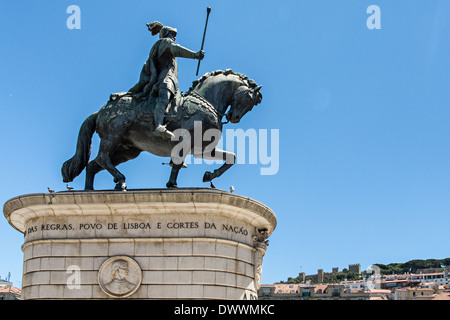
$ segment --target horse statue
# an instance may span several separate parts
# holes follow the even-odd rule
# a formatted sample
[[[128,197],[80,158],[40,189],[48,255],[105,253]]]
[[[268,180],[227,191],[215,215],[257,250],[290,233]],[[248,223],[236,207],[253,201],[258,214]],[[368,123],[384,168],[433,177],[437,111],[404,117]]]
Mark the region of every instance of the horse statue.
[[[176,188],[178,172],[183,166],[185,157],[190,154],[197,158],[220,160],[226,161],[223,165],[212,172],[206,171],[203,177],[203,182],[210,182],[214,179],[219,177],[235,163],[236,154],[216,148],[219,139],[206,143],[202,141],[200,146],[194,146],[194,139],[190,141],[189,152],[173,154],[173,148],[183,142],[183,137],[177,139],[164,137],[155,133],[153,112],[155,105],[155,98],[150,95],[147,99],[139,101],[126,93],[111,95],[110,99],[99,111],[88,116],[81,126],[78,137],[75,156],[63,163],[61,171],[64,183],[71,182],[86,168],[85,190],[94,190],[94,176],[104,168],[112,175],[116,184],[115,190],[126,190],[125,176],[116,167],[120,164],[137,157],[143,150],[162,157],[171,157],[171,171],[169,180],[166,185],[167,188]],[[238,123],[243,116],[263,100],[260,91],[261,86],[257,86],[255,82],[244,75],[229,70],[223,71],[219,70],[214,72],[206,74],[193,83],[192,87],[184,94],[179,93],[173,100],[170,109],[165,118],[165,122],[168,129],[173,132],[177,129],[183,129],[194,137],[194,128],[200,121],[202,136],[209,129],[219,130],[220,135],[224,123]],[[99,133],[100,141],[98,156],[93,160],[89,162],[93,132]],[[227,122],[221,122],[225,115]]]

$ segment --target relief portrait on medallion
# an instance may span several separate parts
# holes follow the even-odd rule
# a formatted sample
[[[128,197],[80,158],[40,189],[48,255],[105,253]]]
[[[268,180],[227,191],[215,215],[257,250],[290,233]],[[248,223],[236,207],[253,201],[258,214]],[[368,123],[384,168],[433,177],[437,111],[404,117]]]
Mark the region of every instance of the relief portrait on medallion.
[[[142,278],[142,273],[138,264],[131,258],[124,256],[117,256],[106,260],[100,268],[99,273],[99,284],[103,291],[107,294],[114,297],[126,297],[132,295],[140,286]]]

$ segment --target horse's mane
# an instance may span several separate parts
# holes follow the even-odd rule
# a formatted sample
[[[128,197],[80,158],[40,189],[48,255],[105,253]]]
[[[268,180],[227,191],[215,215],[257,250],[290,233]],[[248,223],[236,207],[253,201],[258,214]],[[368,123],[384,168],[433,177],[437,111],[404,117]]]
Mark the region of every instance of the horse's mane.
[[[257,87],[257,85],[255,81],[251,79],[249,79],[246,75],[239,73],[235,72],[230,69],[228,69],[224,71],[222,70],[218,70],[208,73],[205,74],[197,80],[193,81],[192,85],[189,89],[184,95],[188,95],[193,90],[200,84],[204,82],[207,79],[214,76],[220,75],[224,75],[226,76],[231,75],[238,76],[248,87],[253,88]]]

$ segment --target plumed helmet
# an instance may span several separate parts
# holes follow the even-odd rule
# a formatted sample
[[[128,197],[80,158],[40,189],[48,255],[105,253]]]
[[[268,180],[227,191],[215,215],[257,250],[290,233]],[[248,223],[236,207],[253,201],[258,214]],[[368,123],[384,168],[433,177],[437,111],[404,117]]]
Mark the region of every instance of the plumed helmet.
[[[150,23],[146,23],[146,25],[148,29],[152,34],[153,36],[159,33],[161,32],[159,31],[163,28],[163,24],[157,21]]]
[[[167,26],[163,26],[163,24],[157,21],[156,21],[149,24],[149,23],[146,24],[148,28],[148,29],[152,34],[153,36],[159,33],[160,34],[160,38],[164,38],[167,37],[170,32],[175,32],[173,33],[177,34],[177,30],[178,29]]]

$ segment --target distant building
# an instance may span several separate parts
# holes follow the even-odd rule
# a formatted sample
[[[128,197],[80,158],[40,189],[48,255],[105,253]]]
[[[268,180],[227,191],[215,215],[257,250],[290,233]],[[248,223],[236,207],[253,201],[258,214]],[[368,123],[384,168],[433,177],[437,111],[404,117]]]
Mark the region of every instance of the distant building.
[[[362,280],[348,281],[346,280],[339,283],[341,284],[342,286],[343,284],[346,289],[355,290],[363,290],[367,289],[367,285],[366,281]]]
[[[411,274],[410,277],[411,281],[418,282],[433,282],[437,284],[442,286],[450,284],[450,272],[444,271],[443,272],[427,273]]]
[[[326,273],[323,269],[319,269],[316,275],[305,275],[305,273],[300,273],[298,278],[300,283],[263,284],[258,292],[259,299],[262,300],[450,300],[450,271],[445,268],[423,269],[421,273],[415,274],[410,273],[372,276],[361,273],[361,268],[360,264],[353,264],[349,266],[348,272],[356,273],[363,277],[361,280],[346,280],[339,283],[332,283],[325,284],[328,279],[336,279],[335,274],[339,272],[339,268],[332,268],[332,273]],[[347,272],[345,268],[342,273]]]
[[[394,300],[425,300],[422,298],[430,297],[439,293],[439,289],[437,284],[433,282],[433,283],[424,284],[412,287],[403,288],[395,290],[394,295]]]
[[[6,280],[0,279],[0,300],[19,300],[21,295],[21,289],[14,287],[11,282],[10,282]]]
[[[258,296],[259,300],[387,300],[391,294],[391,290],[356,290],[346,289],[344,285],[340,284],[318,284],[314,285],[298,284],[263,284],[260,288]]]

